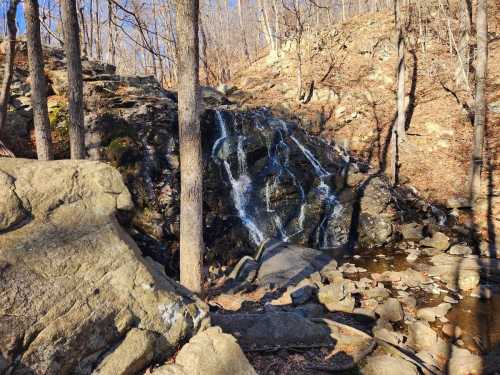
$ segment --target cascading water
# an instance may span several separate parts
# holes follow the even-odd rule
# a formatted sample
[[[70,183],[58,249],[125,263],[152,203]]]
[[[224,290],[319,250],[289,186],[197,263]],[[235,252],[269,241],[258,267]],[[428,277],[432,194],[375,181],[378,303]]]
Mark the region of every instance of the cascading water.
[[[331,191],[328,180],[331,175],[307,146],[300,142],[286,122],[258,113],[252,124],[266,141],[267,155],[266,163],[260,171],[248,164],[246,150],[249,143],[255,145],[255,138],[248,138],[245,132],[234,129],[232,123],[236,125],[235,118],[231,123],[226,123],[223,113],[216,111],[215,117],[219,128],[218,137],[212,146],[212,158],[221,165],[230,185],[233,204],[243,225],[247,229],[250,239],[257,245],[267,238],[276,237],[285,241],[294,240],[309,241],[311,232],[304,233],[306,223],[310,226],[311,215],[307,213],[311,208],[317,222],[314,234],[314,245],[326,249],[332,241],[332,235],[329,231],[328,224],[342,213],[342,207],[338,202],[336,196]],[[297,155],[302,154],[313,168],[303,171],[290,158],[292,154]],[[311,172],[318,182],[315,186],[310,186]],[[317,194],[310,195],[306,194],[304,182],[308,192],[312,187]],[[310,176],[303,180],[305,174]],[[290,193],[292,201],[288,202]]]
[[[259,244],[265,239],[264,235],[255,223],[248,211],[249,199],[252,188],[252,181],[250,177],[247,173],[246,156],[243,147],[244,136],[238,136],[237,152],[239,176],[236,180],[232,173],[230,165],[227,160],[222,160],[225,169],[229,179],[232,189],[232,197],[234,205],[242,222],[249,232],[251,239],[255,244]],[[228,137],[228,133],[226,124],[220,112],[216,111],[217,122],[220,130],[220,135],[214,144],[212,151],[212,156],[215,157],[218,148],[222,146]]]
[[[224,121],[220,112],[216,111],[217,124],[219,125],[220,134],[218,139],[214,142],[214,144],[212,148],[212,156],[213,158],[217,157],[215,155],[222,143],[224,142],[228,135],[226,125]]]
[[[145,183],[144,185],[146,189],[148,197],[151,201],[155,201],[155,195],[153,182],[152,178],[153,168],[154,170],[155,151],[154,147],[149,144],[147,134],[142,131],[139,135],[143,148],[143,153],[144,169],[142,173]]]
[[[318,229],[316,233],[316,243],[322,248],[328,247],[328,231],[326,230],[326,226],[330,220],[332,220],[339,216],[342,212],[342,206],[339,204],[335,195],[331,193],[331,188],[324,180],[331,175],[325,170],[321,164],[309,150],[293,136],[290,137],[299,148],[315,170],[316,174],[319,178],[320,182],[317,189],[324,198],[325,212]],[[304,218],[298,220],[302,222],[301,226],[303,227],[303,222]]]
[[[240,175],[237,180],[233,177],[229,163],[224,160],[224,166],[228,175],[232,188],[232,196],[235,207],[237,210],[240,218],[245,226],[248,230],[253,242],[256,244],[260,244],[265,238],[263,234],[259,229],[247,211],[248,201],[248,197],[250,194],[252,187],[252,182],[248,175]]]
[[[302,152],[307,159],[311,164],[315,170],[317,175],[320,177],[325,177],[329,175],[329,173],[324,169],[320,163],[308,149],[303,145],[293,136],[289,137],[292,139]]]

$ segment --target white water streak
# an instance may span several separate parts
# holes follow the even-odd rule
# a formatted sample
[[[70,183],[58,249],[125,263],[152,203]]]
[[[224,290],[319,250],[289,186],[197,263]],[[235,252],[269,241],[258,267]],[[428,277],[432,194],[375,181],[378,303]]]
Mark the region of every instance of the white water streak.
[[[252,187],[252,182],[249,176],[245,175],[241,175],[237,181],[233,176],[228,162],[224,160],[224,165],[232,187],[232,196],[235,207],[242,222],[248,230],[252,239],[255,244],[260,244],[265,238],[263,234],[259,229],[252,219],[247,213],[248,195],[249,197]]]
[[[220,134],[219,138],[215,141],[212,150],[212,158],[215,158],[215,154],[220,144],[224,142],[228,135],[227,129],[224,121],[220,112],[216,111],[217,122],[219,126]]]

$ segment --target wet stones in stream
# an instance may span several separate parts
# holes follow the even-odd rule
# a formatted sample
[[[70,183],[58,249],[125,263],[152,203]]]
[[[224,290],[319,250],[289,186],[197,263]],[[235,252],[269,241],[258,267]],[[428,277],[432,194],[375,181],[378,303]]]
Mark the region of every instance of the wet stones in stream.
[[[385,270],[369,273],[363,266],[370,268],[363,260],[364,255],[350,258],[354,262],[340,264],[324,252],[278,241],[269,241],[260,248],[255,258],[244,258],[231,274],[230,289],[211,300],[213,308],[212,323],[222,327],[223,331],[234,335],[254,365],[260,361],[266,361],[266,353],[280,353],[287,358],[301,358],[300,371],[287,370],[286,374],[315,373],[344,370],[355,367],[362,369],[363,373],[377,370],[381,365],[399,366],[404,373],[442,374],[449,367],[451,375],[480,374],[480,357],[469,351],[470,335],[446,317],[463,299],[458,288],[453,289],[446,276],[457,270],[479,272],[478,259],[442,253],[430,259],[431,266],[421,262],[405,269],[403,264],[395,263],[400,270],[386,270],[394,264],[395,256],[380,254],[370,258],[384,264]],[[497,263],[489,261],[488,268],[495,271]],[[231,308],[227,308],[227,301],[239,301]],[[238,282],[245,287],[235,289]]]

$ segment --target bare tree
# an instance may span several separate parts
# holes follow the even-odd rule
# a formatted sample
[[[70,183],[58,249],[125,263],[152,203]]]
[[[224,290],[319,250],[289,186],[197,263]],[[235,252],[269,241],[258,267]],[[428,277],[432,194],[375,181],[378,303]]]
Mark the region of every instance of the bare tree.
[[[76,0],[61,0],[65,39],[64,47],[67,61],[68,87],[68,101],[70,149],[72,159],[85,159],[84,131],[83,94],[82,68],[80,52],[80,44],[78,18],[76,4]]]
[[[238,8],[239,24],[241,31],[243,46],[244,53],[248,63],[250,63],[250,57],[248,49],[248,45],[246,37],[246,33],[243,20],[242,0],[238,0],[237,3]]]
[[[457,65],[456,78],[457,84],[461,85],[468,89],[469,87],[470,53],[471,14],[471,4],[470,0],[460,0],[459,20],[460,24],[459,35],[457,50],[458,63]]]
[[[264,25],[266,30],[266,34],[269,41],[270,47],[270,52],[274,53],[277,51],[276,47],[274,34],[271,28],[271,25],[269,20],[268,13],[266,9],[265,4],[262,0],[258,0],[258,3],[262,13],[262,17]]]
[[[472,163],[470,182],[470,195],[471,203],[474,204],[480,194],[481,184],[481,173],[483,161],[483,151],[484,137],[486,118],[486,98],[485,94],[486,88],[488,49],[488,35],[487,12],[487,0],[478,0],[477,4],[476,19],[477,56],[476,61],[476,81],[475,104],[474,129]]]
[[[397,184],[399,157],[401,143],[406,139],[406,133],[405,126],[406,122],[405,101],[405,48],[403,26],[401,11],[401,0],[394,0],[394,6],[395,24],[397,35],[397,48],[398,52],[397,75],[397,117],[393,126],[391,139],[392,149],[391,177],[394,184]]]
[[[406,122],[405,101],[405,46],[404,23],[401,11],[401,0],[394,0],[395,8],[395,17],[397,32],[397,49],[398,53],[397,76],[397,86],[398,84],[397,93],[397,121],[396,126],[399,140],[403,142],[406,138],[406,131],[405,126]]]
[[[108,33],[109,31],[108,40],[108,62],[112,65],[116,65],[116,55],[114,25],[114,9],[113,11],[114,6],[113,2],[110,0],[108,0]]]
[[[31,96],[36,142],[37,155],[39,160],[49,160],[53,158],[52,149],[51,131],[48,116],[46,79],[44,73],[44,67],[43,54],[40,33],[39,6],[37,0],[25,0],[24,6],[26,27],[28,56],[30,74],[31,92]]]
[[[7,47],[5,53],[4,72],[0,95],[0,134],[5,125],[9,100],[10,98],[10,89],[13,73],[15,55],[17,27],[16,26],[16,13],[19,0],[10,0],[7,12]]]
[[[180,283],[195,293],[202,293],[202,268],[204,248],[203,237],[202,190],[202,163],[199,106],[199,51],[198,30],[199,0],[176,0],[177,12],[176,26],[177,34],[178,106],[181,178],[180,246]]]

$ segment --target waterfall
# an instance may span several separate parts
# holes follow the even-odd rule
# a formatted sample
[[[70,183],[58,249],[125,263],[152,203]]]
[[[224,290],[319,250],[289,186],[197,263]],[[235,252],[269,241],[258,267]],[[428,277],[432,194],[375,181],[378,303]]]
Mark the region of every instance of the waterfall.
[[[304,228],[305,212],[305,208],[306,202],[301,203],[300,212],[298,220],[298,224],[300,229],[303,230]]]
[[[275,211],[270,208],[270,193],[271,195],[269,180],[268,182],[267,180],[265,189],[266,203],[266,211],[270,213]]]
[[[308,149],[303,145],[293,136],[289,137],[293,140],[313,167],[315,169],[316,173],[319,177],[325,177],[329,175],[329,173],[322,167],[320,163]]]
[[[273,218],[274,222],[282,240],[286,242],[287,240],[288,242],[289,237],[287,236],[282,224],[280,217],[277,215],[276,214]]]
[[[243,143],[245,139],[245,137],[243,136],[239,136],[238,138],[237,151],[238,162],[239,170],[240,175],[246,175],[247,173],[246,155],[243,147]]]
[[[142,130],[139,135],[141,142],[143,146],[143,152],[144,170],[142,174],[145,182],[145,186],[147,193],[148,197],[151,201],[155,201],[156,197],[154,191],[153,181],[151,176],[155,165],[155,154],[156,152],[153,146],[148,143],[147,136]]]
[[[226,138],[227,138],[228,134],[225,122],[222,117],[221,113],[219,111],[215,111],[216,115],[217,121],[216,121],[219,126],[220,134],[219,138],[215,141],[213,146],[212,149],[212,158],[215,158],[217,150],[218,150],[220,144],[222,144]]]
[[[242,175],[236,180],[233,176],[228,162],[224,160],[224,165],[232,187],[232,197],[235,207],[242,222],[248,230],[252,241],[256,244],[260,244],[265,238],[263,234],[259,229],[251,217],[247,212],[248,200],[252,187],[252,181],[248,175]]]
[[[266,238],[258,227],[248,210],[252,189],[252,181],[247,172],[247,168],[246,155],[243,146],[245,140],[245,136],[239,136],[237,146],[238,170],[239,176],[237,179],[233,176],[229,162],[223,159],[223,164],[227,174],[232,189],[231,193],[233,202],[240,219],[249,232],[250,237],[255,244],[259,244]],[[223,145],[228,136],[227,128],[223,118],[220,112],[216,111],[217,122],[219,126],[220,134],[219,138],[216,140],[212,149],[212,157],[216,158],[217,149]]]
[[[254,126],[262,132],[266,138],[267,156],[267,164],[263,174],[255,177],[256,182],[260,181],[259,176],[264,176],[264,186],[256,186],[249,171],[246,150],[248,142],[256,142],[251,138],[234,133],[228,127],[221,112],[217,111],[215,117],[219,130],[219,134],[212,147],[212,156],[223,168],[231,187],[231,195],[234,207],[251,240],[254,244],[259,244],[267,238],[274,237],[287,241],[303,233],[306,225],[306,211],[311,199],[320,201],[322,209],[322,214],[314,234],[316,245],[322,248],[326,248],[330,245],[332,233],[328,225],[341,214],[343,209],[329,185],[328,179],[331,175],[309,149],[296,138],[288,127],[286,122],[280,119],[267,119],[259,113],[254,119]],[[292,145],[295,144],[311,166],[308,171],[301,171],[307,174],[313,173],[319,180],[315,188],[317,193],[314,197],[306,195],[306,191],[300,179],[303,174],[297,173],[296,167],[290,158]],[[291,184],[295,187],[300,200],[297,204],[295,199],[291,202],[293,209],[284,226],[284,212],[278,212],[272,204],[273,195],[283,186]],[[218,151],[223,147],[227,148],[222,154]],[[286,206],[289,202],[280,202]],[[263,195],[259,201],[259,194]],[[253,167],[251,171],[255,173]]]
[[[293,136],[290,137],[299,148],[311,165],[315,171],[320,180],[320,182],[317,188],[319,192],[324,198],[325,208],[325,212],[316,233],[316,243],[322,248],[328,248],[328,233],[327,226],[330,221],[340,216],[343,211],[343,207],[339,204],[335,194],[331,193],[331,188],[324,180],[331,174],[325,170],[321,164],[312,153]],[[299,218],[299,226],[303,229],[304,215],[304,203],[301,207],[301,212]]]

